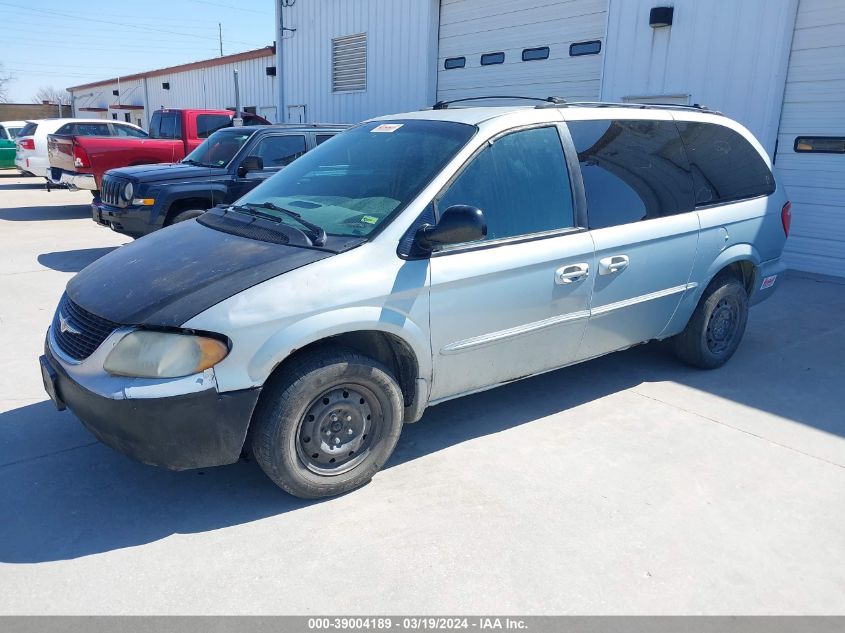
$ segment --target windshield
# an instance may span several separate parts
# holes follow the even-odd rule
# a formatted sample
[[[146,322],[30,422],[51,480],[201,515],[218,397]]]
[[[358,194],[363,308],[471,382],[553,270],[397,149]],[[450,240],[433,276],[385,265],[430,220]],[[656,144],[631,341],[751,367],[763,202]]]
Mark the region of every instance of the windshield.
[[[15,139],[23,128],[21,127],[8,127],[7,131],[11,139]]]
[[[236,131],[232,129],[215,132],[183,159],[183,163],[213,167],[224,167],[229,163],[254,132],[253,130]]]
[[[421,190],[475,133],[475,126],[452,122],[419,120],[367,123],[344,132],[321,144],[257,187],[238,201],[240,205],[261,205],[272,203],[262,210],[286,222],[292,222],[284,212],[271,208],[277,206],[296,213],[304,220],[323,228],[328,234],[360,237],[368,235],[391,215],[413,199]]]

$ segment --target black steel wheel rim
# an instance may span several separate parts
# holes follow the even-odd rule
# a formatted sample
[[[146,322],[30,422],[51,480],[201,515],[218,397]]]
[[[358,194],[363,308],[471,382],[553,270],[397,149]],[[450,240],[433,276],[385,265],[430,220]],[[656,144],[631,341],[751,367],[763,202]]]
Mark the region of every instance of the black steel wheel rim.
[[[730,349],[737,335],[739,320],[739,305],[736,299],[732,297],[725,297],[719,301],[710,316],[706,331],[706,343],[710,352],[717,355],[723,354]]]
[[[382,431],[382,416],[380,403],[373,391],[363,385],[351,384],[342,384],[328,389],[312,401],[299,423],[295,439],[297,455],[304,466],[316,474],[330,476],[349,472],[363,461],[377,443]]]

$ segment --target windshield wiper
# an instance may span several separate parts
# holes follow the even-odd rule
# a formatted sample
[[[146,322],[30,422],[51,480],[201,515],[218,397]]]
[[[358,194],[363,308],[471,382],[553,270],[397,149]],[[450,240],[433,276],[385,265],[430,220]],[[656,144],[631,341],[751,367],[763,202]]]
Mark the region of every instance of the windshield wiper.
[[[279,212],[293,218],[303,226],[310,230],[314,236],[312,240],[315,246],[323,246],[327,239],[326,231],[320,226],[306,220],[298,213],[285,208],[268,201],[263,203],[246,203],[246,206],[251,209],[267,209]]]
[[[268,201],[263,203],[246,203],[242,205],[233,205],[234,210],[244,210],[259,217],[279,222],[281,219],[271,214],[261,213],[260,209],[266,209],[279,212],[291,217],[300,224],[306,228],[312,233],[311,239],[313,246],[323,246],[327,239],[326,231],[321,227],[304,219],[300,214],[280,206]]]
[[[191,159],[182,159],[181,163],[195,166],[214,167],[214,165],[209,164],[201,162]]]

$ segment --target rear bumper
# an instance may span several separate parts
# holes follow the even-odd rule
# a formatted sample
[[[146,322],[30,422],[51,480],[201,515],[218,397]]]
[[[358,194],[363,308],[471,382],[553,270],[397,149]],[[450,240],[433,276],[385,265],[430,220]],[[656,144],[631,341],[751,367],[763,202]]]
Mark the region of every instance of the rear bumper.
[[[98,197],[92,203],[92,218],[96,223],[109,228],[119,233],[135,238],[148,234],[160,228],[158,225],[150,224],[151,212],[152,207],[144,207],[132,206],[124,208],[110,206],[103,203]]]
[[[244,443],[250,420],[260,392],[260,388],[218,394],[216,387],[187,394],[155,398],[135,399],[116,399],[95,393],[85,388],[73,379],[51,353],[49,345],[45,345],[45,355],[41,358],[54,372],[54,387],[57,406],[65,405],[75,413],[85,427],[101,442],[139,462],[175,470],[180,470],[229,464],[238,460]]]
[[[96,190],[97,186],[93,174],[79,174],[74,172],[70,172],[56,168],[50,168],[48,178],[51,183],[58,185],[64,185],[74,189]]]
[[[757,268],[757,272],[753,287],[749,296],[749,305],[753,306],[772,296],[779,285],[787,268],[782,259],[783,258],[780,258],[761,263]]]

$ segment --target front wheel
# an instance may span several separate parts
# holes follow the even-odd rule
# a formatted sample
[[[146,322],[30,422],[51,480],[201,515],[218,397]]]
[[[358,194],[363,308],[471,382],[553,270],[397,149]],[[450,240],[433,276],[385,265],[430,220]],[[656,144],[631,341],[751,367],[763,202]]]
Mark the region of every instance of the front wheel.
[[[748,296],[742,283],[731,275],[724,274],[715,278],[707,288],[684,331],[673,339],[675,355],[686,363],[699,368],[710,369],[720,367],[728,361],[739,346],[746,327],[748,315]]]
[[[181,211],[177,213],[172,217],[168,223],[168,225],[171,225],[182,222],[199,217],[205,213],[205,211],[200,209],[187,209]]]
[[[387,368],[352,349],[327,349],[310,353],[293,360],[267,383],[253,419],[252,448],[257,462],[273,482],[292,495],[303,498],[321,498],[345,493],[367,484],[389,458],[398,442],[403,420],[403,401],[399,385]]]

